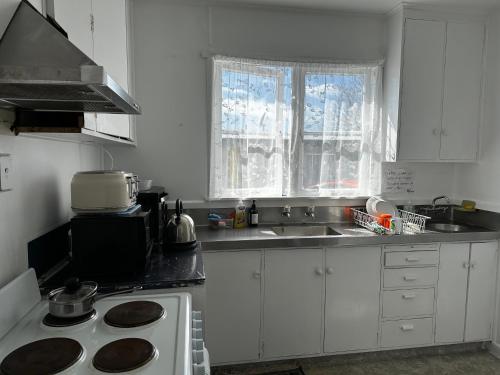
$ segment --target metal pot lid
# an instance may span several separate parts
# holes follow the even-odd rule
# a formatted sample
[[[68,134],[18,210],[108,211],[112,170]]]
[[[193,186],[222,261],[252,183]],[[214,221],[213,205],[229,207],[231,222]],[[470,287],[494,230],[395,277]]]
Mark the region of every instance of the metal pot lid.
[[[68,280],[65,284],[65,286],[51,291],[48,296],[48,297],[51,302],[62,303],[70,303],[81,302],[90,298],[96,294],[98,286],[96,282],[90,281],[80,282],[77,278],[73,278]]]

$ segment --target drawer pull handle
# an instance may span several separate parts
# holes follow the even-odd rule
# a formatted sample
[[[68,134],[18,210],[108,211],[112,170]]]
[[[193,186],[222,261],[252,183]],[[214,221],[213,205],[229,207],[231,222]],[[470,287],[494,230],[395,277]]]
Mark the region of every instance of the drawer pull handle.
[[[407,332],[405,331],[410,331],[414,330],[414,325],[410,324],[405,324],[401,326],[401,330]]]
[[[409,299],[413,299],[416,298],[416,295],[414,294],[404,294],[403,293],[402,298],[407,300]]]
[[[417,257],[407,257],[406,260],[408,262],[417,262],[421,259]]]
[[[406,275],[403,277],[404,281],[416,281],[417,279],[417,277],[416,276],[412,276]]]

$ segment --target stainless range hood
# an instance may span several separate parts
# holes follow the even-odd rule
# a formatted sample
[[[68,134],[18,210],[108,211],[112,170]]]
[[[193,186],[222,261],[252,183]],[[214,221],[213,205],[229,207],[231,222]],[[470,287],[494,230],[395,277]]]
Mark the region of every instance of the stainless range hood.
[[[17,108],[29,110],[73,112],[95,112],[125,114],[140,114],[140,107],[133,98],[108,75],[102,66],[98,65],[75,46],[52,24],[27,2],[22,0],[0,41],[0,108]]]

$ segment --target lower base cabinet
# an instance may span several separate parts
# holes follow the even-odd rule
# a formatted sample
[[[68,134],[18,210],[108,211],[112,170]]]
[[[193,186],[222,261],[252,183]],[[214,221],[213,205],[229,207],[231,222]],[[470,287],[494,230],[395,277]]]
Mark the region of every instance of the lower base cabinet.
[[[471,243],[455,243],[377,246],[331,248],[223,251],[203,252],[206,275],[206,296],[205,329],[207,347],[213,364],[239,363],[337,353],[491,340],[495,301],[498,241]]]
[[[259,359],[260,330],[261,298],[261,282],[260,278],[261,262],[261,251],[246,251],[236,252],[228,251],[226,252],[208,252],[203,254],[206,276],[206,298],[205,327],[206,343],[210,353],[211,361],[215,364],[231,362],[251,362]]]
[[[287,249],[283,250],[266,250],[264,257],[264,296],[262,341],[263,339],[263,358],[271,358],[317,354],[321,353],[322,345],[322,318],[324,287],[323,249]]]
[[[350,248],[326,249],[326,277],[325,328],[324,351],[330,353],[342,351],[371,349],[377,347],[378,332],[381,254],[381,247],[354,247]]]
[[[497,268],[497,254],[498,242],[450,244],[441,244],[436,319],[436,332],[435,339],[436,343],[449,343],[483,341],[491,339],[492,322],[495,303],[495,288]]]

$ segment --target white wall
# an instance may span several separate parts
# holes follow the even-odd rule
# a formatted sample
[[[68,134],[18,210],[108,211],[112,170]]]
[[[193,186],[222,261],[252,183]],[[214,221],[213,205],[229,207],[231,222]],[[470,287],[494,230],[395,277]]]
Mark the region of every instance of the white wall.
[[[13,191],[0,192],[0,286],[4,284],[27,268],[27,243],[37,237],[68,221],[71,215],[70,202],[70,182],[73,174],[79,170],[99,169],[101,165],[101,153],[98,147],[86,145],[81,145],[73,143],[29,138],[21,136],[0,135],[0,153],[6,153],[11,154],[13,161],[12,169],[13,173]]]
[[[480,208],[500,212],[500,108],[498,104],[500,99],[500,60],[499,56],[500,48],[500,14],[498,11],[490,17],[488,27],[487,63],[487,70],[485,84],[485,106],[483,126],[481,137],[480,159],[477,163],[465,165],[457,165],[455,184],[455,196],[460,199],[469,199],[476,200]]]
[[[179,197],[202,206],[208,191],[209,121],[207,85],[207,59],[202,57],[214,53],[237,56],[299,59],[304,58],[342,60],[368,60],[383,59],[386,47],[385,17],[285,9],[276,9],[253,7],[203,6],[194,1],[184,4],[178,1],[152,0],[132,0],[135,96],[143,108],[143,114],[137,118],[138,148],[133,150],[115,148],[111,149],[120,168],[134,171],[144,178],[152,178],[155,184],[166,186],[171,198]],[[427,199],[440,194],[451,195],[452,189],[449,182],[453,177],[453,165],[417,165],[418,191],[413,195]]]

